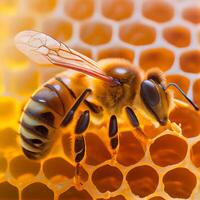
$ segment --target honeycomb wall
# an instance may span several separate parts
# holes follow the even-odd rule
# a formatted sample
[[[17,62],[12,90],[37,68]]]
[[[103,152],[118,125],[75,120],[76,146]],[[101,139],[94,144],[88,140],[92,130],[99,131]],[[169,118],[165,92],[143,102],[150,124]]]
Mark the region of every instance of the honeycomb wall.
[[[181,130],[173,122],[170,127],[162,127],[154,128],[151,124],[144,127],[145,132],[149,138],[145,148],[135,136],[135,131],[123,123],[119,133],[120,144],[115,163],[111,158],[111,153],[106,140],[106,130],[102,127],[86,132],[87,156],[81,168],[81,177],[84,183],[82,191],[78,191],[74,185],[74,166],[67,157],[68,151],[67,147],[70,139],[65,133],[58,141],[51,153],[42,161],[34,162],[25,158],[21,152],[19,140],[18,123],[21,112],[27,100],[36,88],[62,70],[55,67],[37,65],[31,62],[14,47],[13,40],[15,34],[26,29],[38,30],[49,34],[57,39],[65,42],[71,47],[96,60],[108,57],[122,57],[130,61],[145,71],[152,68],[157,67],[166,73],[167,82],[175,81],[200,107],[200,1],[190,0],[95,0],[1,0],[0,5],[0,104],[0,199],[5,200],[50,199],[87,200],[93,199],[126,200],[132,199],[159,200],[182,199],[199,200],[200,188],[200,174],[199,170],[200,164],[200,114],[184,104],[177,105],[170,115],[171,121],[181,125]],[[178,92],[174,91],[175,98],[186,101]]]

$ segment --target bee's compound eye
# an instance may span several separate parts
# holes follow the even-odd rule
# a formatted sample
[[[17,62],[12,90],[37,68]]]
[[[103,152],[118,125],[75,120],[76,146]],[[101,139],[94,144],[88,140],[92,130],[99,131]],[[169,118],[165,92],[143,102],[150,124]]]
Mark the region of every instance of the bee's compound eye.
[[[148,80],[146,80],[142,82],[141,87],[141,96],[143,100],[146,103],[144,104],[148,104],[148,106],[155,106],[159,103],[160,99],[160,97],[157,89],[155,85],[152,81]]]

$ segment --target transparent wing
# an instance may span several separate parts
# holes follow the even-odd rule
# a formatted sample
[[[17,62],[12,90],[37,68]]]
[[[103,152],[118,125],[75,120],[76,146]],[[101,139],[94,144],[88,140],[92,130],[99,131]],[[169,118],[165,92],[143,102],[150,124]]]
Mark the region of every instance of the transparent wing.
[[[52,64],[82,72],[89,75],[103,80],[108,82],[117,83],[112,77],[108,76],[101,70],[99,68],[96,62],[83,55],[72,49],[71,49],[65,44],[60,42],[45,34],[39,32],[33,31],[23,31],[18,34],[15,38],[15,43],[17,48],[35,62],[41,64]]]

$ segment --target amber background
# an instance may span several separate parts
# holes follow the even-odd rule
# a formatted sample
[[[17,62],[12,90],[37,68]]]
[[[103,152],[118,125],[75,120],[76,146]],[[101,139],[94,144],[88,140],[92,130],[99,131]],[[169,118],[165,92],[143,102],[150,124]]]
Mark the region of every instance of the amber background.
[[[31,62],[19,52],[16,49],[13,42],[14,36],[20,31],[28,29],[41,31],[49,34],[90,57],[96,60],[107,57],[122,57],[131,61],[134,65],[146,70],[154,67],[158,67],[166,72],[167,80],[176,82],[200,106],[200,1],[180,0],[169,1],[157,0],[146,0],[142,1],[138,0],[69,0],[1,0],[0,3],[0,118],[0,199],[8,199],[8,196],[1,197],[1,191],[6,191],[6,194],[12,199],[16,199],[18,194],[16,184],[21,191],[26,185],[23,182],[28,173],[32,177],[39,173],[40,167],[38,163],[32,163],[28,161],[21,155],[18,142],[18,122],[20,114],[25,102],[36,88],[61,70],[56,68],[39,66]],[[199,134],[198,119],[196,115],[192,119],[196,132],[188,133],[186,130],[184,136],[189,137],[197,136]],[[194,149],[195,165],[199,168],[199,163],[195,156],[199,158],[200,144],[197,144]],[[186,117],[192,113],[185,111],[180,111],[174,118]],[[52,194],[51,190],[42,189],[47,192],[43,194],[45,198],[51,198]],[[176,91],[175,96],[180,99],[184,100]],[[36,185],[36,191],[45,186]],[[24,192],[25,197],[28,192]]]

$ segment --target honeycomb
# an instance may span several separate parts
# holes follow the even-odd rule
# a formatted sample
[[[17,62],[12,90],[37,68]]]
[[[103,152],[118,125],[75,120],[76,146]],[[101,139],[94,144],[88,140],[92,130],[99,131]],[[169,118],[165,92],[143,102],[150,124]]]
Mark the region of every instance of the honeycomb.
[[[36,88],[62,70],[51,66],[41,66],[31,62],[15,48],[13,41],[14,36],[20,31],[29,29],[42,31],[66,43],[71,47],[96,60],[109,57],[121,57],[129,60],[145,71],[152,68],[157,67],[166,73],[167,82],[176,82],[200,107],[200,2],[195,0],[78,0],[0,0],[0,55],[1,59],[0,64],[0,200],[51,200],[55,199],[62,200],[102,200],[106,199],[113,200],[160,200],[181,199],[200,200],[200,113],[195,111],[191,107],[184,103],[185,99],[176,91],[172,91],[175,97],[183,101],[178,103],[170,114],[170,120],[181,126],[181,129],[172,122],[172,127],[154,127],[150,124],[145,126],[144,130],[149,139],[145,150],[135,135],[135,130],[129,127],[121,129],[119,135],[120,146],[114,163],[106,137],[106,129],[101,127],[87,131],[85,138],[87,147],[86,158],[81,167],[81,178],[83,182],[83,188],[80,192],[74,185],[74,175],[75,167],[68,159],[70,137],[66,134],[61,135],[49,155],[41,161],[31,161],[24,157],[20,148],[18,128],[18,123],[21,112],[27,100]]]

